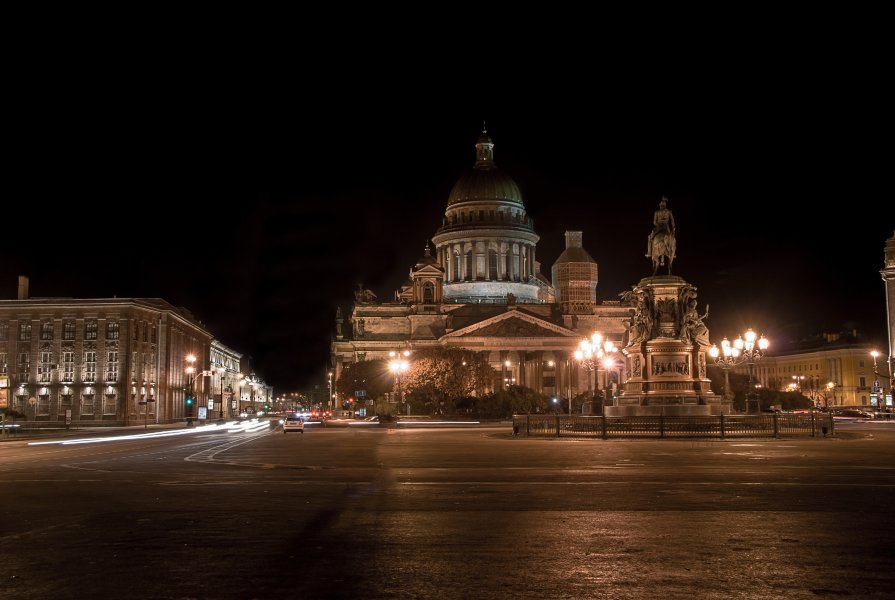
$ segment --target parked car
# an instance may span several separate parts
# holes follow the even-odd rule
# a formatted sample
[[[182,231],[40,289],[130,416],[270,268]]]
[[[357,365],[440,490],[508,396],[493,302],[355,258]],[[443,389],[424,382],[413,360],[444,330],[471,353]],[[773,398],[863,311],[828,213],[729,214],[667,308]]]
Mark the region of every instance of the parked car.
[[[304,421],[300,415],[296,414],[288,414],[281,421],[284,434],[290,431],[297,431],[303,434],[304,426]]]

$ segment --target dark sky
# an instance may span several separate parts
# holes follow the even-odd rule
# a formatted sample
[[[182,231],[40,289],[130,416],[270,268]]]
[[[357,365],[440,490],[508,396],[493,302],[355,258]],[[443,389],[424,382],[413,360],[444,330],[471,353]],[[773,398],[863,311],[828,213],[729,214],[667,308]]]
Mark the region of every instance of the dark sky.
[[[6,240],[0,270],[0,297],[15,298],[17,274],[31,277],[31,296],[158,297],[188,308],[228,345],[253,357],[256,371],[282,393],[313,383],[323,384],[336,305],[348,309],[358,282],[388,301],[439,226],[453,182],[474,163],[474,143],[484,118],[495,143],[495,163],[516,179],[540,240],[536,252],[546,276],[563,247],[565,229],[583,230],[585,247],[599,263],[599,298],[612,299],[651,272],[644,245],[659,198],[666,194],[677,223],[678,253],[674,272],[698,287],[700,306],[711,305],[708,323],[714,342],[751,326],[777,341],[810,334],[856,328],[885,347],[885,312],[881,269],[883,245],[895,227],[895,212],[883,177],[891,172],[891,156],[875,150],[888,144],[881,98],[856,88],[839,92],[780,77],[759,90],[730,81],[695,89],[638,89],[636,94],[528,99],[497,91],[481,102],[458,94],[456,110],[444,98],[437,104],[398,96],[376,102],[342,97],[332,103],[221,105],[159,97],[154,109],[88,98],[45,116],[18,139],[9,191],[4,202]],[[514,94],[531,96],[535,90],[517,89]]]

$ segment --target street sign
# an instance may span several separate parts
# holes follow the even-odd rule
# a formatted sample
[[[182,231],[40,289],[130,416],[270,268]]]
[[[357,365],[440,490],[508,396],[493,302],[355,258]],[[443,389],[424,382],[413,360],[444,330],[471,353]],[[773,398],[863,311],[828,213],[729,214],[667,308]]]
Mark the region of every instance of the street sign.
[[[362,397],[366,396],[366,391],[364,390],[356,390],[355,392],[355,396],[358,397]]]

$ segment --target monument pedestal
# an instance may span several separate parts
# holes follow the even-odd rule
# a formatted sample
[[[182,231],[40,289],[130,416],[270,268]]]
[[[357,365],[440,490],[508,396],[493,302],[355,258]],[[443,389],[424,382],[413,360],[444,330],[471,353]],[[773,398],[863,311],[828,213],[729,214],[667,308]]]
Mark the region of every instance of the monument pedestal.
[[[695,311],[695,288],[679,277],[669,275],[644,278],[634,289],[632,296],[635,308],[623,351],[629,362],[631,375],[623,385],[616,405],[605,407],[605,416],[703,416],[732,413],[731,403],[711,391],[711,382],[706,376],[706,354],[709,348],[708,332]]]

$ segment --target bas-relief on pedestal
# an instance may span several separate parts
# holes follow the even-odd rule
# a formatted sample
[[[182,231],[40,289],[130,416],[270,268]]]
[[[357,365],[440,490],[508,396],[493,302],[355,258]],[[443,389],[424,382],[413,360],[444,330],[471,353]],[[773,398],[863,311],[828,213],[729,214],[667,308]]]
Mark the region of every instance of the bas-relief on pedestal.
[[[623,384],[617,406],[606,407],[605,411],[608,416],[648,415],[713,415],[731,412],[731,406],[711,391],[710,382],[706,374],[706,354],[709,348],[708,330],[696,309],[696,289],[680,277],[668,275],[644,278],[632,291],[625,294],[634,304],[634,313],[624,340],[623,353],[629,360],[631,377]]]

